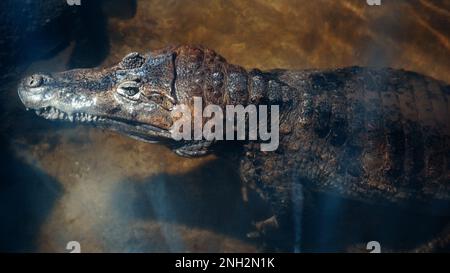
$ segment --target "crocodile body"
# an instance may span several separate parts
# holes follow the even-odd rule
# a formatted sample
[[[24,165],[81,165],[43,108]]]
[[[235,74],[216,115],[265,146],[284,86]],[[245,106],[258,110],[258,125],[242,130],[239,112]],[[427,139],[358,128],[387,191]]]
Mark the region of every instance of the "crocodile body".
[[[292,104],[283,108],[280,124],[280,146],[275,153],[261,153],[253,143],[246,145],[246,155],[241,161],[244,180],[281,200],[289,200],[292,185],[286,181],[300,182],[317,191],[333,192],[346,197],[373,202],[387,200],[396,203],[420,202],[423,206],[437,201],[450,202],[450,125],[449,104],[450,86],[418,74],[401,70],[352,67],[326,71],[277,71],[272,74],[276,79],[293,88]]]
[[[240,142],[238,152],[239,170],[244,186],[255,190],[270,203],[274,214],[271,223],[284,226],[283,219],[290,214],[297,197],[295,184],[314,191],[332,193],[348,198],[374,203],[381,202],[404,204],[417,204],[421,207],[434,207],[436,203],[450,203],[450,85],[416,73],[386,68],[382,69],[353,67],[330,70],[276,70],[264,72],[256,69],[247,71],[241,67],[227,63],[225,59],[211,50],[199,47],[181,46],[168,48],[144,55],[133,53],[126,56],[118,65],[104,69],[67,71],[50,75],[38,74],[24,79],[19,86],[19,95],[26,107],[33,109],[46,118],[89,122],[102,128],[108,128],[145,141],[158,141],[170,146],[181,155],[200,156],[214,149],[216,143],[209,141],[173,141],[168,132],[174,121],[170,113],[176,104],[192,105],[192,97],[202,97],[205,104],[228,105],[264,104],[280,106],[280,146],[275,152],[261,152],[258,141]]]

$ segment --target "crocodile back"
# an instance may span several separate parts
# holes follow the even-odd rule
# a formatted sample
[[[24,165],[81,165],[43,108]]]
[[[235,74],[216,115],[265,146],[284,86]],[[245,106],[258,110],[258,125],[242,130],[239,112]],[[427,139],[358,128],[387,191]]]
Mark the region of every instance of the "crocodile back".
[[[248,181],[255,180],[255,186],[276,199],[289,199],[292,191],[292,182],[299,181],[313,190],[338,194],[342,196],[370,202],[387,199],[393,202],[409,203],[414,200],[429,203],[442,200],[446,204],[450,199],[450,114],[449,107],[450,85],[419,74],[401,70],[352,67],[332,70],[288,71],[276,71],[278,79],[294,88],[294,105],[283,113],[280,122],[280,146],[277,152],[259,157],[254,155],[249,159],[243,160],[243,170],[251,170]],[[257,148],[247,147],[250,155],[258,153]]]

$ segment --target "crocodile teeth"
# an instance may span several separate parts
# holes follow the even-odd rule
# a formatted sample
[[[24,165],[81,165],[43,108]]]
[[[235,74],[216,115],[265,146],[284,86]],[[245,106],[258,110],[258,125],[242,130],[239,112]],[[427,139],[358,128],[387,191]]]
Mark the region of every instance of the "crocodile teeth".
[[[39,109],[35,109],[36,114],[43,117],[47,119],[56,120],[56,119],[65,120],[72,122],[78,121],[79,122],[91,122],[104,121],[107,119],[97,116],[86,113],[81,113],[81,112],[70,114],[65,113],[65,112],[53,107],[46,107]]]

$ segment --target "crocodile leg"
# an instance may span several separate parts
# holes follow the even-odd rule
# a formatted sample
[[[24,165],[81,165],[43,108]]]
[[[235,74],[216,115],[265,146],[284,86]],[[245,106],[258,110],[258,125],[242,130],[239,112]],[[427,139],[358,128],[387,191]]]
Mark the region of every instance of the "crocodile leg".
[[[177,154],[184,157],[195,157],[205,155],[209,153],[208,147],[209,148],[212,144],[214,142],[210,141],[203,140],[201,141],[192,141],[188,143],[186,143],[182,146],[179,147],[174,150],[176,154]]]
[[[257,238],[264,234],[270,230],[275,230],[279,228],[279,225],[277,219],[275,215],[272,216],[264,220],[253,223],[255,230],[247,234],[247,237],[252,238]]]

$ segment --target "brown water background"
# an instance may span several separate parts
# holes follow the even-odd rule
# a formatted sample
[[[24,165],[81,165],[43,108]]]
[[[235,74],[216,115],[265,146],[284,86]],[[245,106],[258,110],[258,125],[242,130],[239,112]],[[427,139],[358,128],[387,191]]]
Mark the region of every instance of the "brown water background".
[[[20,161],[32,166],[53,182],[36,186],[35,192],[46,191],[53,199],[45,210],[38,225],[33,227],[31,239],[35,244],[35,251],[48,251],[65,252],[66,242],[74,240],[80,242],[83,252],[159,251],[233,251],[248,252],[259,251],[259,245],[245,238],[252,219],[251,210],[246,208],[241,199],[238,178],[230,165],[211,156],[195,159],[180,158],[161,145],[143,143],[112,133],[83,126],[54,125],[27,114],[15,115],[23,110],[18,102],[8,114],[2,114],[16,126],[22,127],[21,134],[14,135],[12,146]],[[387,66],[416,71],[450,83],[450,58],[450,1],[412,0],[383,0],[380,7],[369,6],[362,0],[331,1],[327,0],[303,1],[287,0],[233,1],[198,0],[193,1],[154,0],[138,0],[135,16],[129,19],[108,18],[107,31],[110,44],[109,54],[102,64],[106,66],[115,63],[131,51],[144,52],[174,44],[200,44],[215,50],[230,62],[249,68],[256,67],[262,69],[283,68],[290,69],[329,68],[355,65],[364,66]],[[27,72],[67,70],[73,44],[53,58],[32,64]],[[33,124],[21,122],[32,118],[38,122]],[[13,89],[10,100],[17,100]],[[23,215],[23,219],[35,216]]]

